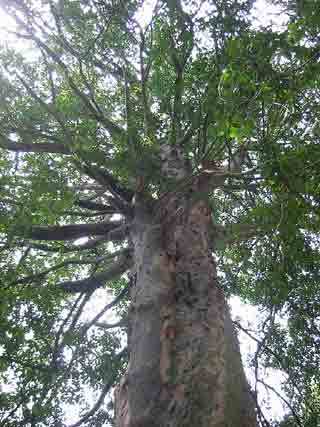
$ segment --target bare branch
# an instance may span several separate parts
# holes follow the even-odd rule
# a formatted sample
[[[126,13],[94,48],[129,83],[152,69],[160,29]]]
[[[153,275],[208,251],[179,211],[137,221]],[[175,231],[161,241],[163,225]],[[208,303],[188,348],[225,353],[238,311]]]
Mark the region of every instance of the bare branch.
[[[124,273],[131,267],[132,263],[132,257],[127,253],[119,257],[118,261],[112,264],[109,269],[102,272],[96,274],[91,277],[85,279],[74,281],[70,281],[59,283],[57,286],[65,291],[69,293],[87,292],[91,292],[105,285],[105,283],[116,278],[120,276]]]
[[[120,212],[113,207],[99,203],[93,202],[89,200],[80,199],[75,201],[75,204],[80,207],[85,209],[99,211],[106,213],[113,214],[118,213]]]
[[[20,152],[24,152],[47,153],[54,153],[65,154],[70,155],[71,153],[67,146],[53,143],[20,143],[12,141],[11,139],[0,133],[0,147],[11,151]]]
[[[96,326],[99,328],[108,330],[109,329],[117,328],[119,327],[123,327],[127,326],[127,320],[125,319],[121,319],[120,321],[112,324],[110,324],[102,322],[96,322],[95,325]]]
[[[29,233],[28,237],[34,240],[59,240],[64,241],[77,239],[81,237],[104,235],[124,224],[120,221],[114,221],[112,222],[101,223],[93,224],[76,224],[61,226],[50,226],[46,227],[42,226],[34,226]]]
[[[63,211],[63,215],[68,216],[86,218],[91,218],[99,216],[106,216],[106,215],[110,216],[110,212],[108,210],[104,212],[105,211],[86,212],[77,211],[69,210],[65,210],[67,211]],[[117,209],[116,211],[112,213],[120,213]],[[116,209],[114,208],[113,208],[114,210]]]
[[[27,399],[26,395],[23,399],[20,399],[20,400],[13,409],[9,412],[7,416],[3,418],[0,422],[0,427],[5,427],[10,420],[12,420],[13,415],[14,415],[21,406]]]
[[[105,236],[99,236],[95,238],[90,239],[85,243],[80,245],[64,246],[60,245],[56,246],[50,246],[45,244],[37,243],[23,242],[21,246],[25,246],[27,243],[33,249],[35,249],[47,252],[54,252],[65,253],[76,252],[93,249],[111,240],[110,233]],[[114,242],[118,242],[124,240],[127,235],[127,230],[129,229],[129,225],[123,225],[112,231],[111,235]]]

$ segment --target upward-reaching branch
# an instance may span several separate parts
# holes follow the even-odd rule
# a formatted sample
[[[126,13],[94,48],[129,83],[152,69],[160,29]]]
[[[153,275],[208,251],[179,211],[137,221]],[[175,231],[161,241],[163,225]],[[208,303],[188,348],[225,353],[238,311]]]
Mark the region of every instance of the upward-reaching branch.
[[[109,131],[111,135],[119,137],[125,137],[126,133],[125,130],[104,115],[101,110],[96,108],[95,104],[90,99],[78,86],[72,77],[68,68],[59,55],[42,40],[36,35],[36,31],[27,24],[13,11],[12,15],[16,21],[26,32],[26,34],[17,33],[16,35],[27,40],[32,40],[39,47],[41,51],[46,53],[50,57],[52,61],[60,67],[74,94],[81,100],[93,117]]]
[[[114,197],[114,201],[121,212],[125,214],[130,214],[131,210],[130,206],[134,193],[130,190],[124,187],[120,184],[116,178],[106,171],[90,165],[86,162],[83,164],[77,162],[77,166],[81,169],[90,177],[96,181],[109,191]]]
[[[174,96],[171,121],[171,138],[173,143],[177,143],[177,141],[182,139],[181,115],[182,113],[182,99],[184,91],[184,80],[183,75],[186,64],[191,54],[193,47],[193,23],[191,18],[183,9],[180,0],[166,1],[169,11],[169,15],[172,27],[176,30],[170,34],[170,47],[169,54],[176,73]]]

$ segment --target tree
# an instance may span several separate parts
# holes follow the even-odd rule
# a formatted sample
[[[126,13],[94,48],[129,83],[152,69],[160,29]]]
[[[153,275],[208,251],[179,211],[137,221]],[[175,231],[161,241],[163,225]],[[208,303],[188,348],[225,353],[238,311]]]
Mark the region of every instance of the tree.
[[[286,402],[290,412],[283,424],[316,426],[319,421],[319,214],[319,2],[278,1],[288,15],[288,23],[279,31],[270,28],[253,29],[250,20],[251,0],[165,1],[154,2],[81,0],[1,1],[0,5],[12,22],[0,59],[1,75],[0,147],[1,177],[1,375],[13,384],[0,393],[2,412],[1,426],[62,426],[64,404],[82,405],[83,415],[75,425],[100,426],[112,421],[110,412],[102,403],[115,383],[115,426],[257,426],[270,426],[258,402],[258,388],[249,389],[242,367],[235,326],[258,342],[253,361],[256,383],[269,387],[261,376],[259,366],[278,368],[288,374],[287,398],[275,393]],[[264,317],[257,336],[237,322],[232,322],[225,298],[235,294],[263,309]],[[104,308],[86,321],[90,303],[97,294],[106,300]],[[102,315],[115,306],[120,320],[115,323],[101,322]],[[98,395],[91,410],[84,396],[89,386]],[[128,347],[123,347],[122,331],[128,334]],[[116,295],[113,301],[106,297],[111,290]]]

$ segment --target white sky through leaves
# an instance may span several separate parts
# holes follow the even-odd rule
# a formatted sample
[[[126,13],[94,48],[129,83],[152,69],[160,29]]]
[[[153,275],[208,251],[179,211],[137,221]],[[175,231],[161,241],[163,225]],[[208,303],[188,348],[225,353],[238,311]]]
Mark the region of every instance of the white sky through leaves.
[[[281,30],[282,25],[286,22],[287,17],[280,12],[279,8],[268,4],[263,0],[257,0],[252,14],[253,26],[257,28],[261,25],[272,25],[274,29]],[[256,308],[242,302],[237,297],[233,297],[230,302],[234,319],[239,319],[241,323],[244,327],[253,331],[252,334],[255,335],[254,331],[257,327],[257,322],[263,320],[263,314]],[[0,36],[1,44],[7,44],[13,46],[25,56],[32,56],[33,53],[31,47],[27,45],[25,41],[18,41],[14,35],[15,27],[13,20],[0,9]],[[265,390],[260,387],[259,392],[260,403],[264,400],[269,400],[269,409],[267,405],[263,404],[265,414],[273,419],[281,419],[286,411],[281,401],[277,396],[270,394]],[[253,376],[252,369],[248,365],[248,361],[252,355],[256,350],[256,344],[241,332],[239,338],[241,344],[242,356],[249,380],[252,384]],[[104,291],[102,299],[98,289],[96,296],[88,306],[83,315],[82,320],[90,321],[94,316],[98,312],[107,304]],[[284,373],[270,369],[259,374],[263,377],[265,381],[280,392],[280,384],[286,380]],[[145,27],[150,21],[155,2],[152,0],[146,0],[144,7],[137,15],[137,20]],[[75,423],[79,418],[79,414],[75,406],[66,407],[66,424]],[[114,312],[109,312],[101,320],[111,323],[116,320]],[[96,397],[92,391],[88,390],[89,401],[94,405]],[[205,4],[199,13],[205,14]],[[6,387],[3,387],[3,391],[6,391]]]

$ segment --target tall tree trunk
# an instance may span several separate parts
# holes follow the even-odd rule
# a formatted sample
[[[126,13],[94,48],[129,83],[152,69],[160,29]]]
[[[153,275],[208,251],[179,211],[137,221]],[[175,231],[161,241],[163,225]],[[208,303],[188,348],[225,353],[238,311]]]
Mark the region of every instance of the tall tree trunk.
[[[217,281],[216,268],[209,241],[211,214],[204,200],[195,201],[191,189],[187,196],[179,197],[175,194],[168,194],[162,201],[156,212],[148,212],[143,203],[136,209],[136,218],[132,236],[135,252],[135,267],[136,281],[132,291],[129,340],[130,358],[127,374],[116,388],[115,397],[115,418],[117,427],[175,427],[179,426],[220,427],[253,427],[257,425],[253,403],[250,396],[243,369],[237,340],[223,293]]]

